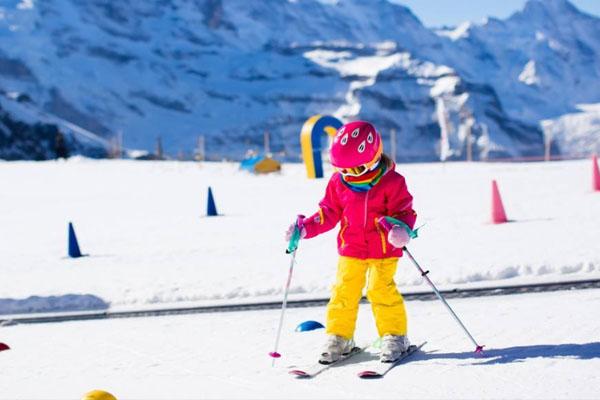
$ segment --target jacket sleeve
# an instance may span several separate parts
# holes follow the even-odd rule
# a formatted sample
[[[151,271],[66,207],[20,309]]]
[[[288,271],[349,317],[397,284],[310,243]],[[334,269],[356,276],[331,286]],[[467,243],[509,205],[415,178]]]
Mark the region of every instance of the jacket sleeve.
[[[388,211],[391,217],[395,218],[404,222],[412,229],[413,229],[416,222],[417,214],[412,208],[413,202],[413,197],[409,192],[404,177],[399,176],[398,182],[391,186],[392,188],[388,200]]]
[[[311,238],[328,231],[334,228],[341,218],[342,210],[342,206],[337,195],[336,188],[336,180],[340,178],[336,172],[329,180],[324,198],[319,203],[319,211],[304,220],[304,226],[306,230],[306,238]]]

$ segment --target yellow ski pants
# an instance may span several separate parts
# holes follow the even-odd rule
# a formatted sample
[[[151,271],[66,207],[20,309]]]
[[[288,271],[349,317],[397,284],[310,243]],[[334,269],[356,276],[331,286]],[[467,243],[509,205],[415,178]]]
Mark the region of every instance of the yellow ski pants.
[[[336,282],[332,290],[332,295],[327,307],[326,332],[349,339],[353,337],[355,328],[359,304],[368,275],[367,298],[371,304],[378,332],[380,336],[388,334],[397,335],[407,335],[407,318],[403,299],[396,287],[394,276],[397,268],[398,258],[374,259],[361,259],[350,257],[340,256],[337,273]]]

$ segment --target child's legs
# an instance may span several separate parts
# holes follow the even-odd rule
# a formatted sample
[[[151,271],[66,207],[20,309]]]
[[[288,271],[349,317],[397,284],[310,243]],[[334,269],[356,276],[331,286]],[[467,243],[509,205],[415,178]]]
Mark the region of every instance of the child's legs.
[[[367,297],[371,304],[378,332],[380,336],[388,334],[395,335],[406,335],[407,331],[407,318],[403,299],[396,287],[394,280],[398,259],[396,258],[389,258],[385,259],[369,259],[369,276],[367,292]]]
[[[366,277],[367,263],[363,260],[350,257],[340,256],[338,266],[336,282],[332,290],[332,295],[327,307],[327,312],[326,333],[331,334],[338,335],[348,339],[352,338],[354,333],[359,303],[362,296],[362,289],[364,288]]]

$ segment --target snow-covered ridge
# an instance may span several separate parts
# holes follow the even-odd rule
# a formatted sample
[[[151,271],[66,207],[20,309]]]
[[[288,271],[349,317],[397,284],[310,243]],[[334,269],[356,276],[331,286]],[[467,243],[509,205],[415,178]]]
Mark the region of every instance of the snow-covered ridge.
[[[567,149],[567,152],[574,154],[582,149],[586,149],[591,152],[596,154],[600,154],[600,142],[596,139],[600,137],[600,104],[582,104],[577,106],[576,112],[566,114],[558,118],[541,121],[545,135],[558,144],[561,149]]]
[[[0,10],[0,90],[25,94],[40,108],[105,138],[122,131],[126,147],[151,149],[160,135],[167,152],[192,151],[200,134],[205,136],[209,155],[240,158],[248,147],[260,147],[265,130],[271,134],[271,149],[296,160],[299,152],[298,132],[305,118],[316,113],[331,113],[347,119],[360,118],[373,120],[388,139],[393,129],[398,133],[399,156],[406,160],[439,159],[440,125],[448,126],[454,158],[463,158],[467,131],[476,157],[543,155],[543,132],[539,121],[557,118],[576,109],[576,104],[600,103],[600,19],[581,12],[565,0],[529,1],[523,10],[504,20],[489,19],[483,24],[465,23],[452,32],[434,32],[424,27],[408,8],[382,0],[301,1],[269,0],[254,2],[242,0],[176,0],[168,4],[156,0],[131,4],[103,1],[46,0],[3,3]],[[443,104],[447,118],[439,122],[437,106]],[[591,132],[583,131],[576,134],[594,139]],[[572,147],[556,149],[570,155]],[[455,84],[447,86],[449,74]]]
[[[83,154],[91,157],[102,158],[107,156],[110,144],[107,140],[66,120],[39,109],[29,101],[27,96],[17,93],[0,93],[0,159],[14,160],[27,159],[41,160],[50,159],[71,154]],[[62,141],[62,150],[57,148],[59,137]]]

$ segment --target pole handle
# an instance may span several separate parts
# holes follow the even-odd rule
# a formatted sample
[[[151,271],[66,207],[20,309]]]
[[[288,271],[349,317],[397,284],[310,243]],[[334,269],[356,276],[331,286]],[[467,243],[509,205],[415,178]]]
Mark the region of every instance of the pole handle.
[[[405,229],[411,239],[414,239],[418,237],[418,228],[413,230],[404,222],[395,218],[388,216],[379,218],[378,222],[386,231],[390,231],[395,224]]]
[[[295,223],[294,230],[291,237],[286,250],[286,254],[290,254],[294,252],[297,248],[301,237],[301,232],[303,225],[304,215],[298,215]]]

